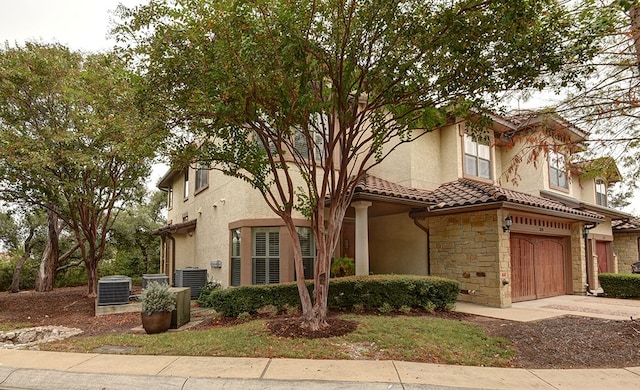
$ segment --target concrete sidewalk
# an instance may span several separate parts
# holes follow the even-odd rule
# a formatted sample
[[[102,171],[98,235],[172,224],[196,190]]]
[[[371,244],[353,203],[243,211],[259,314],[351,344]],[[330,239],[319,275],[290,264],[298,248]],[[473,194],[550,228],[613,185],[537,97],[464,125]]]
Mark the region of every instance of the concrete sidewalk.
[[[220,388],[229,389],[291,389],[295,388],[322,389],[330,388],[345,389],[575,389],[587,390],[604,389],[610,390],[638,388],[640,381],[640,368],[572,370],[526,369],[470,367],[391,361],[316,360],[161,356],[91,354],[14,350],[0,350],[0,389],[171,389],[179,390]]]
[[[239,358],[90,354],[0,349],[0,390],[9,389],[118,389],[147,390],[228,389],[232,390],[257,389],[381,389],[550,389],[611,390],[640,388],[640,366],[620,369],[583,369],[569,370],[494,368],[455,366],[395,361],[274,359],[262,358]],[[620,320],[640,319],[640,301],[578,296],[563,296],[513,304],[511,308],[499,309],[459,302],[455,311],[516,321],[532,321],[564,315],[580,315]]]

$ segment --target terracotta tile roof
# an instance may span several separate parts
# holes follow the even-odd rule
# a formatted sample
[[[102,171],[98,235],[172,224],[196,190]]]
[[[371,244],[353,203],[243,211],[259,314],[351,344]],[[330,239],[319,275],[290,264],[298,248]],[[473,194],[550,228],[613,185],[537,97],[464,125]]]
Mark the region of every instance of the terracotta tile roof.
[[[530,206],[589,218],[602,219],[603,217],[598,214],[569,207],[559,202],[520,192],[511,190],[496,186],[467,179],[459,179],[456,181],[448,183],[442,185],[433,192],[433,195],[436,199],[436,204],[429,209],[434,210],[444,210],[448,208],[504,202]]]
[[[636,219],[633,219],[629,220],[613,220],[612,223],[612,229],[615,231],[621,232],[626,231],[640,231],[640,220]]]
[[[367,174],[359,182],[356,186],[355,193],[360,193],[380,195],[428,203],[434,203],[435,201],[431,191],[423,190],[404,186]]]

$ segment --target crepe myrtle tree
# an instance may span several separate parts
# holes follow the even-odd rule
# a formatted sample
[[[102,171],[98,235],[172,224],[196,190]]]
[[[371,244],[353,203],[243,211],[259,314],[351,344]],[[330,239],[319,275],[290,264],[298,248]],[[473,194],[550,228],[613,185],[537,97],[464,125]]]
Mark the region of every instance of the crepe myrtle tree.
[[[72,232],[87,270],[89,295],[96,294],[98,265],[104,254],[107,234],[120,208],[137,195],[149,171],[158,138],[150,131],[136,104],[133,75],[127,68],[125,63],[112,53],[84,54],[72,51],[62,45],[28,42],[24,46],[12,47],[6,45],[0,52],[0,181],[2,199],[18,202],[26,207],[41,207],[47,209],[49,238],[44,257],[48,259],[45,267],[40,272],[51,277],[39,280],[40,290],[53,289],[53,276],[60,260],[58,238],[63,223]]]
[[[513,89],[543,88],[551,78],[570,84],[577,75],[565,72],[566,63],[591,57],[594,40],[598,37],[596,10],[569,10],[555,0],[517,1],[450,1],[328,0],[306,1],[241,0],[227,1],[180,0],[152,1],[145,5],[117,10],[120,20],[114,30],[121,49],[145,77],[141,89],[145,105],[156,114],[157,125],[176,134],[172,155],[176,166],[209,161],[213,168],[248,182],[263,195],[265,202],[284,222],[293,241],[296,275],[304,275],[301,250],[293,219],[294,211],[308,217],[317,249],[312,297],[299,277],[297,281],[304,321],[312,330],[327,326],[326,318],[331,254],[337,245],[342,222],[359,179],[400,145],[442,126],[450,119],[492,107],[500,95]]]

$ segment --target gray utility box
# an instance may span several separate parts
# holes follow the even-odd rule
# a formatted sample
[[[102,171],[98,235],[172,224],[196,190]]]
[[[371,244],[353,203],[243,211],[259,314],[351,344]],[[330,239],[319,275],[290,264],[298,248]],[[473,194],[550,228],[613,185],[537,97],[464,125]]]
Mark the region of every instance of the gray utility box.
[[[168,275],[162,274],[143,274],[142,277],[142,289],[146,289],[148,283],[152,281],[154,281],[160,284],[169,284],[169,279]]]
[[[175,294],[176,300],[176,309],[172,313],[170,329],[177,329],[190,321],[190,315],[191,311],[190,304],[190,288],[186,287],[173,287],[169,290]]]
[[[197,299],[201,292],[202,287],[204,287],[207,282],[207,270],[203,268],[189,267],[187,268],[177,269],[175,273],[175,277],[174,281],[175,287],[190,287],[191,291],[191,299]]]

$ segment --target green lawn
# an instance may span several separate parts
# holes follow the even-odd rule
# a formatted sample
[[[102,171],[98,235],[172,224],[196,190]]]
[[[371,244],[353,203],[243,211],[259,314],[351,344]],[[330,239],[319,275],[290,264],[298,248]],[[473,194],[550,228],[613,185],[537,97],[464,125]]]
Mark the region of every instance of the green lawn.
[[[357,321],[359,325],[356,331],[344,336],[321,339],[287,339],[273,336],[266,327],[266,320],[253,320],[233,326],[215,328],[202,331],[169,332],[155,335],[132,334],[107,335],[91,337],[77,337],[63,341],[41,345],[42,350],[92,352],[97,348],[105,346],[137,347],[136,354],[161,355],[252,357],[328,359],[372,359],[387,360],[391,359],[407,361],[483,366],[504,366],[514,352],[507,340],[487,336],[480,327],[467,322],[419,316],[384,316],[347,314],[340,318]]]

